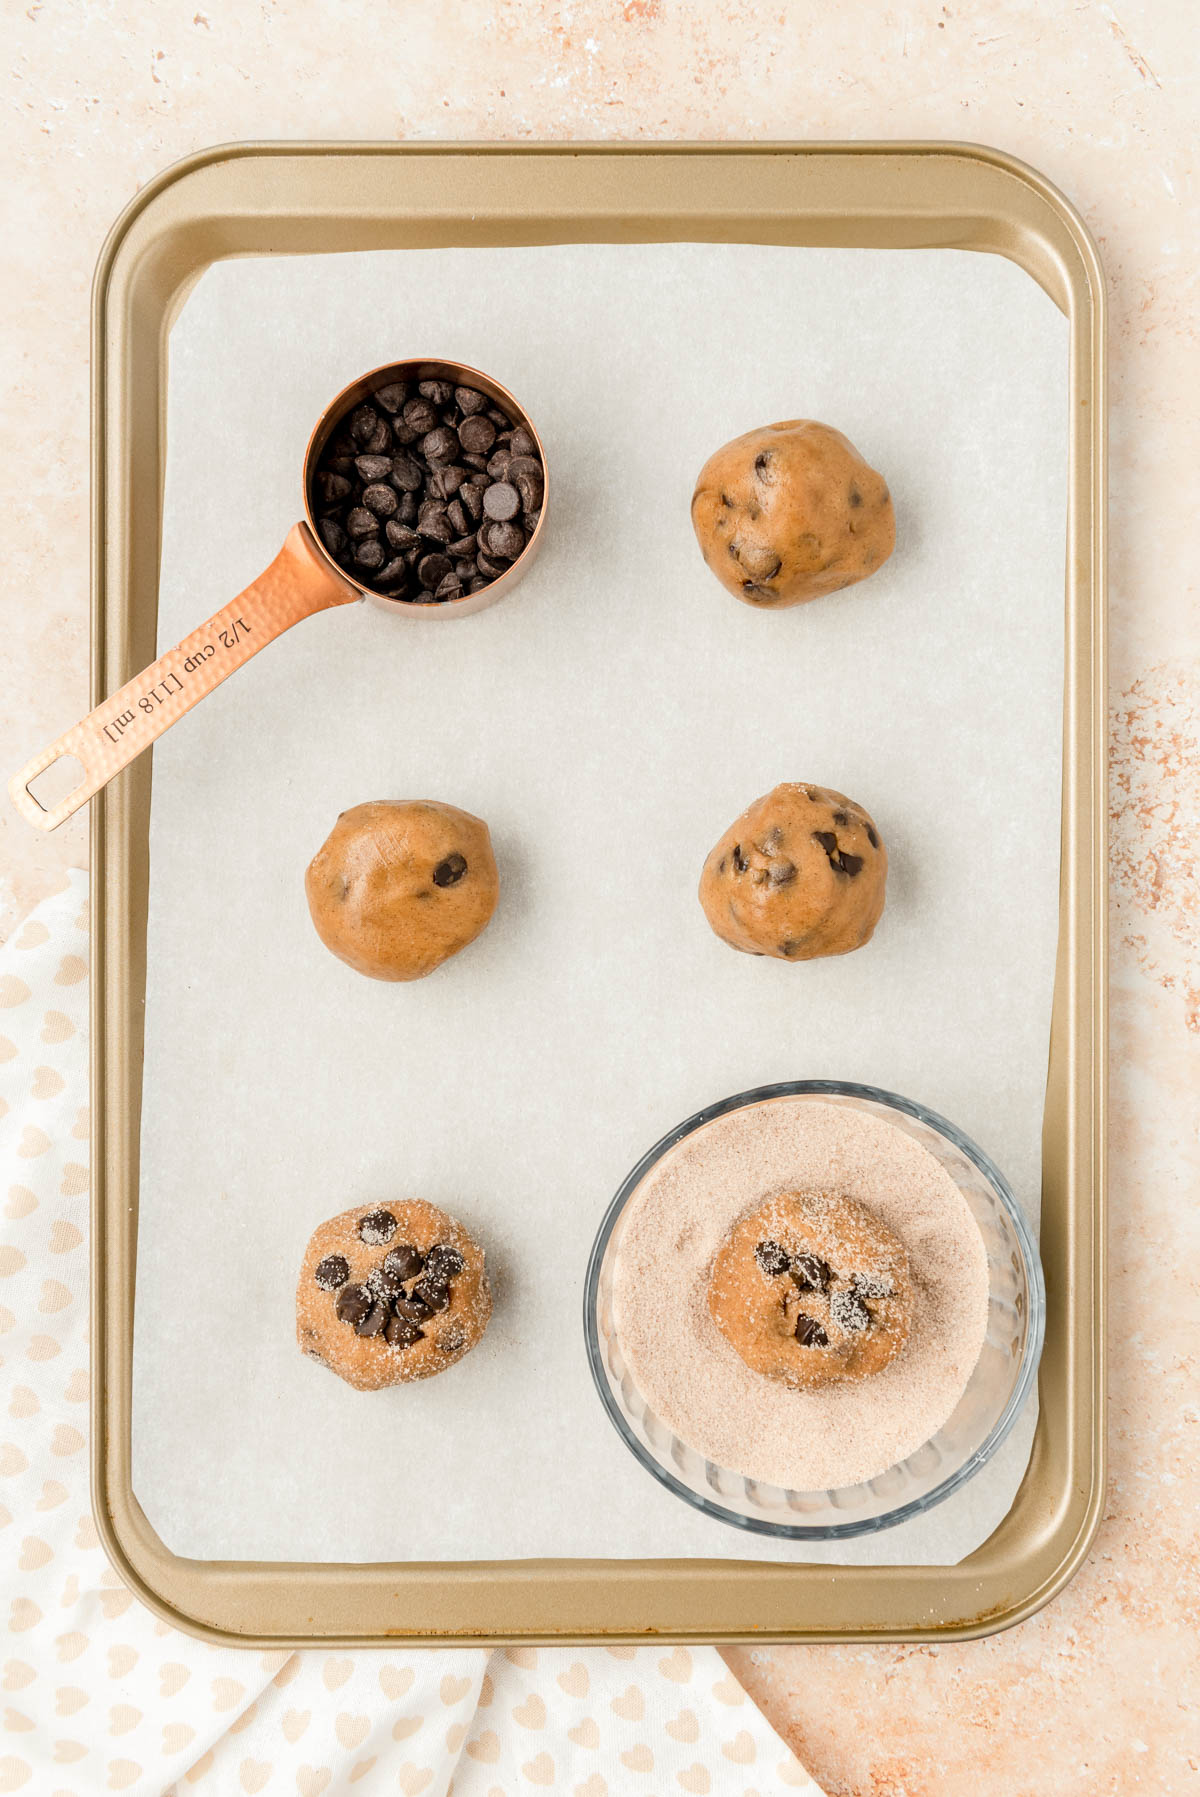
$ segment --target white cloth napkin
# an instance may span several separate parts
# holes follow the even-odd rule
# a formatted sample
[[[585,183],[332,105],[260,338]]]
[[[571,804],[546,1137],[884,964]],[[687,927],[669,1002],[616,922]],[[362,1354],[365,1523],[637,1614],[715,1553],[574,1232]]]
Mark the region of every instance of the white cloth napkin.
[[[106,1564],[88,1508],[86,1443],[88,1382],[86,1264],[88,1166],[86,877],[74,872],[68,890],[47,900],[0,951],[0,1163],[4,1170],[4,1220],[0,1233],[0,1619],[8,1634],[0,1684],[0,1791],[39,1797],[88,1797],[111,1791],[143,1796],[381,1797],[510,1797],[545,1791],[579,1797],[657,1797],[676,1792],[755,1797],[786,1791],[821,1794],[711,1648],[469,1649],[274,1652],[210,1647],[153,1618]]]

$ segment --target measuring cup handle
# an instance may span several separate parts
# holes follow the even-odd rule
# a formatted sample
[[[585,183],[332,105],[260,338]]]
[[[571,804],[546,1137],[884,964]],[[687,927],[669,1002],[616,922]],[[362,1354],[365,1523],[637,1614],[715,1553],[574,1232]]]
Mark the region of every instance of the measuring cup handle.
[[[336,572],[317,547],[306,523],[293,526],[275,560],[239,596],[119,690],[24,767],[9,783],[9,794],[26,820],[47,832],[57,828],[189,710],[266,645],[303,618],[362,597],[358,589]],[[42,805],[29,790],[29,783],[64,756],[75,757],[84,775],[65,799],[50,808]]]

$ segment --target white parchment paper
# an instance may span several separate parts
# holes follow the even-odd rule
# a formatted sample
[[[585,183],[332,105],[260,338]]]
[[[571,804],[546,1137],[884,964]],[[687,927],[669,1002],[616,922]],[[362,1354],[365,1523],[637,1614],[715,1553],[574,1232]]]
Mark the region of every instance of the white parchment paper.
[[[781,1077],[842,1077],[892,1087],[945,1113],[994,1156],[1034,1215],[1057,923],[1068,324],[1030,278],[999,257],[676,244],[231,260],[205,274],[172,331],[159,639],[164,649],[256,576],[300,513],[301,462],[310,428],[334,392],[366,368],[403,355],[442,355],[488,369],[521,398],[544,434],[553,492],[540,561],[510,600],[466,620],[393,619],[363,604],[301,624],[206,701],[155,749],[133,1432],[134,1490],[170,1548],[197,1557],[330,1560],[668,1556],[954,1562],[986,1536],[1006,1511],[1027,1460],[1032,1414],[991,1467],[927,1519],[835,1550],[751,1540],[685,1508],[631,1462],[589,1384],[579,1315],[586,1257],[604,1207],[629,1167],[662,1132],[709,1101]],[[420,1194],[458,1214],[487,1246],[497,1310],[483,1346],[442,1379],[374,1395],[355,1394],[295,1349],[293,1283],[315,1223],[354,1203]],[[837,424],[886,475],[895,499],[899,546],[882,573],[847,592],[786,613],[759,613],[732,600],[703,567],[688,521],[694,475],[715,446],[757,424],[799,414]],[[486,935],[426,981],[400,987],[362,980],[323,949],[307,918],[302,873],[340,811],[372,797],[439,797],[489,820],[502,873],[502,901]],[[794,966],[734,954],[709,932],[694,893],[705,852],[746,803],[784,778],[828,783],[869,807],[891,851],[888,905],[874,942],[854,956]]]

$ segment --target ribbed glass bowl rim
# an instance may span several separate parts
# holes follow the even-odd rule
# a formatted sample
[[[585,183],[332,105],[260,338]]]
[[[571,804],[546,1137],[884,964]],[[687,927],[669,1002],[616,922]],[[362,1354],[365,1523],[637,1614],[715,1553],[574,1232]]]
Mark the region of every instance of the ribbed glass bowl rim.
[[[746,1532],[789,1540],[836,1540],[877,1533],[929,1511],[957,1491],[989,1461],[1009,1435],[1033,1385],[1043,1345],[1045,1322],[1045,1287],[1040,1260],[1030,1227],[1008,1182],[990,1157],[948,1120],[919,1103],[885,1089],[859,1083],[830,1080],[798,1080],[760,1086],[709,1105],[669,1131],[647,1151],[628,1174],[605,1213],[589,1257],[584,1290],[583,1315],[586,1350],[593,1381],[609,1419],[638,1463],[668,1490],[694,1508]],[[596,1322],[600,1270],[610,1237],[628,1200],[650,1168],[678,1142],[719,1116],[775,1098],[813,1096],[861,1098],[895,1110],[931,1127],[970,1160],[985,1177],[1011,1221],[1021,1257],[1028,1296],[1028,1325],[1021,1365],[1008,1400],[987,1438],[962,1465],[932,1490],[881,1515],[834,1524],[782,1524],[748,1516],[707,1499],[673,1477],[636,1437],[614,1398],[605,1372]]]

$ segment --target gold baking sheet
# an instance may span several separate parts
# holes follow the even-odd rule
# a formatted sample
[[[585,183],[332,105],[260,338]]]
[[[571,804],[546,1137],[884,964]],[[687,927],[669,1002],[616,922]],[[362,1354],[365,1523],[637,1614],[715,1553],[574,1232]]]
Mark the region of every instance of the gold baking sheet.
[[[1103,1497],[1105,992],[1104,621],[1104,293],[1097,253],[1076,213],[1039,175],[1001,154],[965,144],[560,148],[243,145],[201,152],[145,187],[115,226],[96,270],[93,325],[93,703],[154,658],[168,332],[189,287],[212,262],[234,254],[563,242],[732,241],[860,247],[955,247],[1008,255],[1042,285],[1071,321],[1071,391],[1060,933],[1044,1131],[1041,1249],[1047,1288],[1047,1338],[1040,1371],[1040,1415],[1030,1465],[1009,1515],[986,1543],[956,1567],[805,1566],[723,1561],[545,1561],[352,1565],[190,1561],[169,1553],[144,1518],[130,1483],[130,1420],[151,762],[146,755],[93,803],[93,1494],[98,1526],[112,1562],[143,1599],[172,1623],[213,1639],[249,1644],[543,1641],[953,1639],[989,1633],[1033,1613],[1078,1567],[1097,1525]]]

